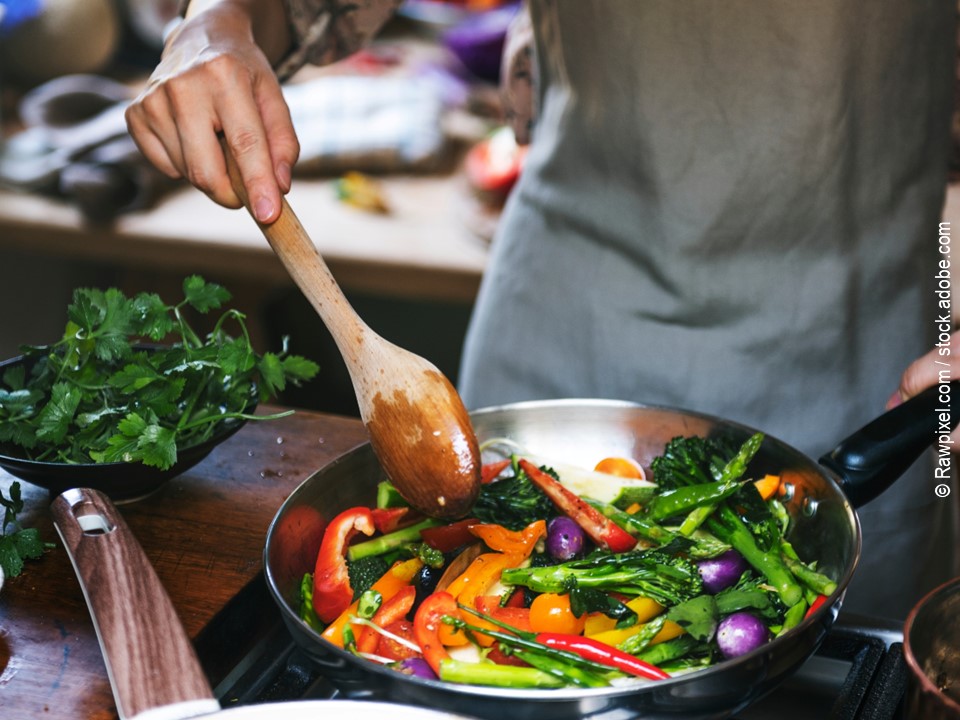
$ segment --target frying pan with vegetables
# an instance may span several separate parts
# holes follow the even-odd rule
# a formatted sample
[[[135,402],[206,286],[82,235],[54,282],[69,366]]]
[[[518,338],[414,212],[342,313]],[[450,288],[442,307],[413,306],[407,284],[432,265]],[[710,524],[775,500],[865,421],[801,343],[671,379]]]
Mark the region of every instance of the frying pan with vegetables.
[[[835,450],[817,462],[777,439],[767,436],[749,465],[750,477],[779,473],[784,491],[782,501],[791,520],[786,538],[802,558],[817,560],[817,569],[836,583],[836,590],[793,629],[745,654],[698,671],[648,683],[595,688],[517,689],[456,684],[403,674],[358,657],[328,642],[299,618],[300,586],[304,573],[313,572],[326,523],[347,508],[373,505],[378,483],[385,477],[369,445],[359,447],[310,476],[283,504],[269,528],[265,550],[265,572],[271,592],[295,641],[345,694],[397,701],[485,718],[569,718],[617,716],[707,718],[728,718],[778,685],[816,651],[835,619],[860,556],[861,535],[854,507],[870,500],[892,483],[933,442],[937,431],[937,391],[931,391],[885,414],[839,444]],[[647,469],[669,440],[679,436],[721,438],[738,447],[757,432],[743,425],[688,411],[603,400],[561,400],[515,404],[478,411],[471,418],[480,443],[496,438],[508,438],[534,456],[559,464],[591,468],[599,458],[614,456],[633,458]]]

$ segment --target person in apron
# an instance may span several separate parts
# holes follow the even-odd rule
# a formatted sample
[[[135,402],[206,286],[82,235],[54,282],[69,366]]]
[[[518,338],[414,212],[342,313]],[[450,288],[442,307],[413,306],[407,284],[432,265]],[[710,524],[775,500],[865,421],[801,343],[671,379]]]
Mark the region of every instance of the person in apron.
[[[938,228],[945,192],[955,52],[955,5],[945,0],[838,0],[810,3],[690,0],[530,0],[537,116],[526,166],[498,228],[464,347],[459,387],[469,408],[556,397],[612,398],[698,410],[757,427],[816,457],[882,411],[907,366],[932,346]],[[902,618],[927,589],[956,573],[955,504],[935,496],[930,466],[920,463],[893,488],[861,511],[864,553],[845,606],[872,615]],[[341,17],[320,0],[285,0],[288,25],[254,24],[267,57],[251,61],[246,116],[258,109],[263,120],[244,174],[256,214],[267,223],[275,216],[296,154],[267,74],[272,63],[281,78],[304,62],[328,62],[361,46],[397,3],[366,1]],[[224,205],[240,206],[217,163],[212,129],[236,127],[237,105],[222,88],[205,96],[201,75],[186,85],[205,109],[199,122],[177,113],[171,82],[199,72],[181,58],[229,26],[213,10],[173,38],[148,90],[128,112],[129,128],[149,158],[172,174],[186,176]],[[248,38],[235,55],[252,54]]]

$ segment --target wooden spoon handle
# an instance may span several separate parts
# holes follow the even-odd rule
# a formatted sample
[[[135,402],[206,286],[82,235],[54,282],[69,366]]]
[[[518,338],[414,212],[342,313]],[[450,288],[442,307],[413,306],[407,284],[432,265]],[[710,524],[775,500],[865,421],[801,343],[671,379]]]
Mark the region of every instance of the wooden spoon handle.
[[[69,489],[54,500],[51,508],[55,526],[71,559],[90,611],[102,650],[120,718],[133,718],[146,711],[164,707],[163,717],[171,720],[215,712],[220,709],[188,637],[165,590],[141,547],[119,513],[106,496],[94,489]]]
[[[260,223],[250,210],[250,205],[238,166],[231,152],[221,136],[221,141],[229,177],[234,190],[246,207],[289,274],[311,304],[333,336],[338,347],[349,367],[357,360],[357,336],[372,332],[350,305],[315,245],[286,199],[281,197],[281,211],[277,220],[270,224]]]

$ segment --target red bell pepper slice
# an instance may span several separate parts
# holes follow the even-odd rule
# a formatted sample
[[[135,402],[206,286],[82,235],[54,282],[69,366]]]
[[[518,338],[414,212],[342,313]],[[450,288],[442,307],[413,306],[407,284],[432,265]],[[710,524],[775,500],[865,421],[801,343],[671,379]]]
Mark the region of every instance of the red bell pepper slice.
[[[384,601],[371,619],[373,623],[384,628],[389,625],[404,618],[412,608],[416,595],[416,588],[412,585],[408,585],[400,590],[396,595]],[[365,626],[355,641],[359,652],[372,653],[377,648],[381,635],[373,628]]]
[[[519,466],[536,486],[540,488],[561,512],[573,519],[596,544],[613,552],[625,552],[635,547],[637,542],[635,538],[548,474],[526,460],[520,459]]]
[[[461,617],[460,610],[453,596],[444,591],[438,591],[425,598],[416,613],[414,620],[414,633],[424,658],[439,678],[441,661],[450,658],[440,639],[440,630],[443,625],[442,618],[446,616]]]
[[[444,525],[422,529],[420,535],[423,542],[433,548],[442,552],[450,552],[465,545],[473,543],[476,539],[470,531],[470,526],[478,524],[478,520],[474,518],[470,518]]]
[[[549,633],[545,632],[536,634],[535,640],[546,646],[575,653],[585,659],[605,665],[631,675],[653,680],[669,679],[670,675],[659,668],[636,657],[605,643],[581,636],[559,633]]]
[[[511,463],[511,459],[505,459],[503,460],[485,464],[481,468],[481,484],[488,484],[494,481]]]
[[[391,508],[371,508],[372,517],[377,531],[384,535],[403,528],[417,523],[424,519],[423,515],[409,507],[393,507]]]
[[[355,507],[342,512],[334,518],[326,528],[317,557],[313,579],[313,603],[316,614],[325,624],[335,620],[352,602],[353,594],[345,557],[349,543],[353,537],[360,533],[370,536],[376,531],[371,510],[365,507]]]

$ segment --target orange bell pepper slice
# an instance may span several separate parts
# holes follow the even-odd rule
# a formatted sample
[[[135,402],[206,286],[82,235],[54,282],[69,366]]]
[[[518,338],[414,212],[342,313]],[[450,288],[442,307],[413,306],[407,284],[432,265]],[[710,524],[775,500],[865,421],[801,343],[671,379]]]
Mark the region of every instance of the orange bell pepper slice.
[[[490,523],[472,525],[469,529],[472,534],[484,542],[491,549],[500,552],[520,556],[524,558],[530,555],[539,539],[547,534],[546,521],[541,519],[533,522],[520,531],[512,531],[501,525]]]

